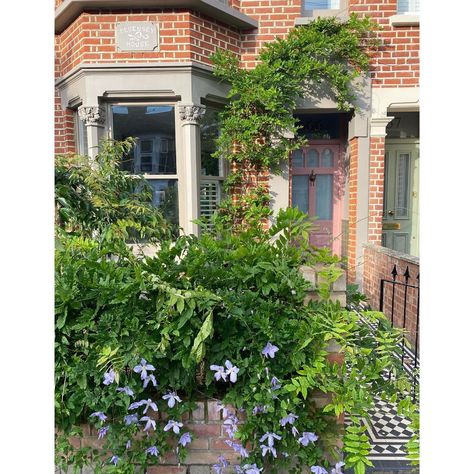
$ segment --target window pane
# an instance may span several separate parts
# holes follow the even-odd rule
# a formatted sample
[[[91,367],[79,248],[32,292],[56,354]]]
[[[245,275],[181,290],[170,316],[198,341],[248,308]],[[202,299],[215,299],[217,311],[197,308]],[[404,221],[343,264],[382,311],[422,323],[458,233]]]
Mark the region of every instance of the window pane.
[[[322,155],[321,160],[321,167],[325,167],[329,168],[334,166],[333,161],[333,154],[332,150],[328,149],[325,149]]]
[[[219,111],[210,107],[206,107],[206,111],[201,121],[201,174],[205,176],[222,176],[220,168],[220,160],[211,156],[216,150],[216,145],[215,141],[218,137],[219,133],[219,128],[218,117]]]
[[[398,155],[397,166],[397,202],[396,215],[399,217],[408,217],[408,196],[409,178],[409,174],[410,162],[408,153]]]
[[[333,182],[333,175],[316,175],[316,216],[321,220],[332,220]]]
[[[140,173],[165,174],[176,174],[175,131],[175,115],[173,106],[142,106],[129,105],[125,106],[112,106],[114,139],[122,140],[128,137],[135,137],[139,139],[139,143],[131,156],[125,157],[122,168],[131,172]]]
[[[147,180],[152,189],[152,201],[155,206],[159,207],[166,219],[173,224],[178,224],[179,220],[178,215],[178,191],[177,180],[173,179],[167,180],[152,179],[154,180]]]
[[[80,119],[78,114],[76,111],[77,133],[77,141],[76,145],[77,152],[81,155],[88,155],[87,129],[86,128],[85,122]]]
[[[292,177],[292,207],[297,207],[303,212],[308,213],[309,208],[308,207],[309,201],[308,197],[309,183],[309,176],[296,175]]]
[[[304,5],[304,10],[325,9],[339,9],[340,7],[340,0],[305,0]]]
[[[200,208],[200,213],[201,217],[210,218],[217,209],[220,199],[220,183],[217,181],[201,181]]]
[[[319,155],[317,151],[313,149],[310,149],[307,156],[307,167],[318,167],[319,165]]]
[[[304,165],[303,161],[303,157],[302,150],[297,150],[293,151],[292,161],[292,165],[294,168],[303,167]]]
[[[419,0],[398,0],[397,7],[398,14],[399,13],[415,13],[419,12],[419,8],[420,8],[419,4]]]

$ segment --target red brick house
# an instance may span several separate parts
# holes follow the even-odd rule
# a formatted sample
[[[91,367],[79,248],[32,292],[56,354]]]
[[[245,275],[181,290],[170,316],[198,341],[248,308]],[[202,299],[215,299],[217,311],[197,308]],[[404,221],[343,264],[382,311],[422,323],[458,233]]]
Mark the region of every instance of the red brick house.
[[[217,132],[216,115],[225,102],[226,87],[213,77],[209,56],[219,48],[234,51],[239,57],[243,68],[253,68],[262,45],[319,16],[333,15],[343,19],[353,12],[371,17],[378,22],[383,46],[373,59],[371,72],[364,82],[357,113],[341,113],[330,99],[302,100],[295,112],[301,122],[309,145],[294,153],[282,176],[269,176],[269,187],[274,210],[296,204],[311,215],[319,215],[319,228],[311,235],[314,243],[330,247],[347,259],[349,281],[364,282],[364,290],[375,298],[380,273],[385,276],[396,252],[418,256],[419,86],[419,0],[192,0],[56,0],[55,28],[56,36],[56,153],[76,152],[95,155],[101,137],[120,139],[132,135],[139,138],[136,150],[126,166],[130,171],[146,174],[154,190],[154,200],[158,206],[166,201],[173,217],[187,233],[197,233],[193,219],[211,213],[219,201],[226,165],[210,158],[213,138]],[[378,274],[375,268],[386,257],[377,257],[383,247],[394,250]]]

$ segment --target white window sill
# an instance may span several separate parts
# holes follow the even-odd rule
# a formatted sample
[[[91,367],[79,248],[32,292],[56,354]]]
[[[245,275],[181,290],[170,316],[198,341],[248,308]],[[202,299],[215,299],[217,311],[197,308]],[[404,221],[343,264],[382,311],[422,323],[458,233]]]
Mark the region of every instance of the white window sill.
[[[394,27],[403,26],[419,26],[420,23],[419,14],[399,14],[389,17],[389,24]]]

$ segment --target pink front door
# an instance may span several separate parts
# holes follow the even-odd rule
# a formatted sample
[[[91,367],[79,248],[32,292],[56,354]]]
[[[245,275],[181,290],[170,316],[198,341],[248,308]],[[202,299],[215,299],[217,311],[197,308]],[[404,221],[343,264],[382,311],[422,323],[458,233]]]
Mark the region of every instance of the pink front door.
[[[340,255],[341,251],[341,209],[343,185],[342,174],[341,143],[337,140],[320,140],[316,141],[309,141],[307,146],[293,152],[291,161],[292,183],[292,206],[297,207],[311,217],[318,216],[310,235],[310,243],[318,247],[326,247],[332,249],[333,253]]]

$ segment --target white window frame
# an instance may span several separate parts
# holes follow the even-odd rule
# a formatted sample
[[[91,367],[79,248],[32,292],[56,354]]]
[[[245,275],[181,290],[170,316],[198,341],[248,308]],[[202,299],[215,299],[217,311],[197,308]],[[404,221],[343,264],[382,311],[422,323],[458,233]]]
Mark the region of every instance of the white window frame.
[[[87,132],[87,128],[84,123],[80,118],[79,114],[78,109],[74,109],[74,125],[75,145],[76,153],[80,155],[88,155],[88,145]]]

